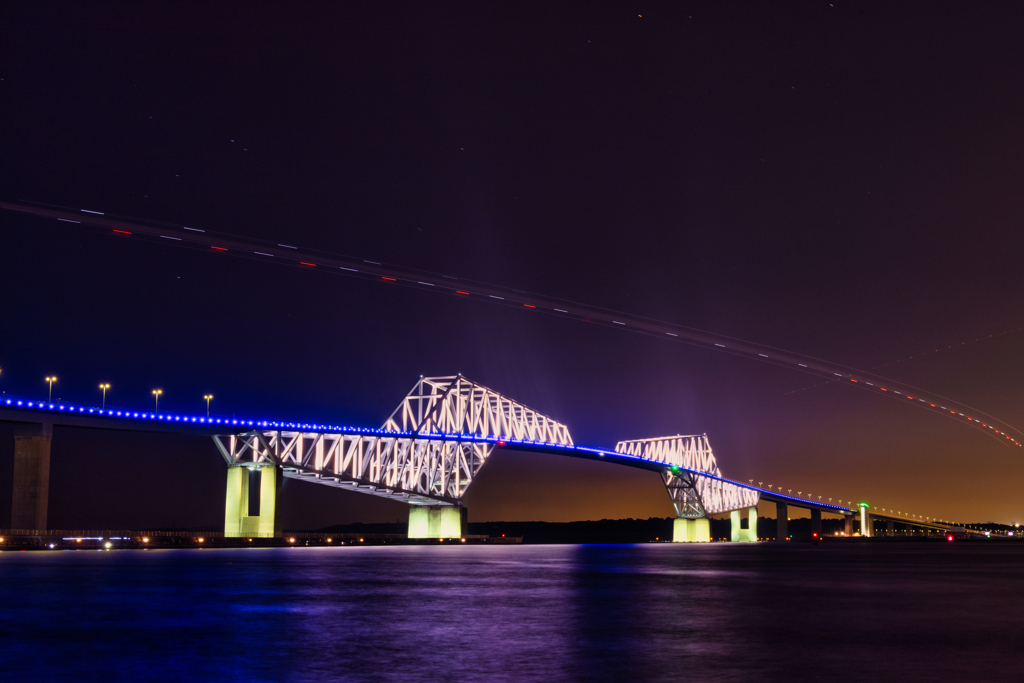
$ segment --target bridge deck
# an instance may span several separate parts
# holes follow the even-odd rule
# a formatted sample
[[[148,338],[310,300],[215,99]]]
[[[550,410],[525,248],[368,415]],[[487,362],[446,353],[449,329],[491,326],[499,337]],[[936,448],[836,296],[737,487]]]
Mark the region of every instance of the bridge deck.
[[[167,433],[182,433],[209,436],[224,435],[256,430],[291,430],[314,433],[371,435],[433,441],[487,443],[506,450],[538,452],[604,462],[661,473],[673,466],[669,463],[647,460],[633,455],[602,449],[583,446],[507,440],[459,435],[425,435],[341,426],[271,421],[153,413],[99,408],[4,397],[0,401],[0,422],[125,431]],[[700,471],[676,467],[682,470],[757,492],[760,500],[786,503],[795,507],[819,510],[830,514],[849,515],[858,514],[852,509],[785,495]],[[296,473],[292,476],[318,481],[307,473]],[[916,521],[894,516],[893,521],[912,524]],[[335,480],[322,483],[339,486]],[[872,514],[877,519],[887,518],[882,515]]]

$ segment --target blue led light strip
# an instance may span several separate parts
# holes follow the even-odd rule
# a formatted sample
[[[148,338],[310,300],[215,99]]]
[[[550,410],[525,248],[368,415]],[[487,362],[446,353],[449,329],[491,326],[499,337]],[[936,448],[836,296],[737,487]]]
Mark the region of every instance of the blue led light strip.
[[[0,400],[0,407],[68,414],[109,419],[142,420],[152,423],[160,423],[180,425],[215,425],[249,427],[284,430],[288,429],[387,435],[400,436],[412,436],[408,433],[346,426],[263,420],[217,418],[200,416],[107,409],[39,401],[10,397]]]

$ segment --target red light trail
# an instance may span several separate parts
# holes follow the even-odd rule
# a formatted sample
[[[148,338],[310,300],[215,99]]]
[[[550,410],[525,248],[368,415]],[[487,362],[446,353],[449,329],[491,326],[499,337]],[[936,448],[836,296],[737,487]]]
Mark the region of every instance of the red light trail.
[[[452,294],[500,305],[534,309],[548,314],[596,324],[721,351],[835,381],[848,380],[844,385],[896,398],[903,396],[925,410],[935,409],[936,414],[950,417],[979,430],[1002,443],[1006,440],[1020,447],[1024,432],[995,417],[959,402],[932,393],[928,401],[920,396],[929,392],[881,377],[870,372],[756,343],[585,304],[532,294],[527,295],[534,303],[523,302],[523,292],[487,283],[475,282],[415,269],[237,236],[162,223],[117,217],[109,214],[29,203],[0,202],[0,208],[124,234],[138,238],[167,239],[169,231],[180,230],[173,246],[197,249],[207,245],[203,236],[214,235],[225,247],[209,245],[210,249],[228,252],[233,256],[284,265],[323,266],[328,272],[378,281],[387,281],[421,290]],[[964,411],[984,415],[1002,426],[1002,431],[965,415]],[[471,282],[473,292],[454,288],[452,282]],[[876,385],[875,382],[904,387],[906,393]],[[299,260],[303,258],[317,258],[317,263]],[[1018,438],[1009,437],[1008,430],[1016,433]]]

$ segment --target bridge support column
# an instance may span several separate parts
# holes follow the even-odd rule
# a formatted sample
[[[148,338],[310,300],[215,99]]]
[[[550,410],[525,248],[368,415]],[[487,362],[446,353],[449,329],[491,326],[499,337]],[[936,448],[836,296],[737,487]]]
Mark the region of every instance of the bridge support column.
[[[692,520],[685,518],[676,518],[673,523],[673,537],[672,541],[675,543],[690,542],[689,531],[690,524]]]
[[[707,518],[696,519],[676,518],[673,525],[673,543],[698,542],[710,542],[710,524]]]
[[[411,506],[409,516],[407,537],[411,539],[440,538],[461,538],[467,534],[468,520],[468,510],[461,506]]]
[[[34,530],[47,530],[48,492],[52,430],[52,424],[17,424],[14,431],[15,448],[11,528]]]
[[[413,539],[428,538],[430,508],[422,506],[411,506],[409,510],[407,537]]]
[[[870,517],[868,513],[868,507],[866,503],[860,503],[861,517],[861,535],[867,537],[873,536],[873,532]]]
[[[888,536],[895,536],[895,531],[894,522],[890,520],[891,521],[887,521],[886,534]]]
[[[848,537],[852,536],[853,532],[853,515],[846,515],[844,521],[844,531],[846,536]]]
[[[780,502],[776,503],[777,511],[777,518],[776,541],[783,542],[788,540],[788,505],[785,503]]]
[[[730,542],[739,542],[741,539],[742,528],[741,530],[741,518],[739,510],[734,510],[730,512]]]
[[[817,532],[817,537],[821,539],[822,533],[822,525],[821,510],[817,509],[811,509],[811,527],[812,535]]]
[[[276,503],[282,479],[280,468],[275,466],[259,467],[260,494],[259,499],[259,515],[250,515],[250,470],[243,466],[235,466],[228,469],[225,511],[225,537],[255,537],[266,538],[273,537],[280,532],[276,508]]]
[[[757,527],[758,510],[757,507],[750,507],[748,510],[748,520],[747,541],[752,542],[758,542]]]
[[[698,519],[692,520],[691,528],[693,532],[692,541],[700,543],[706,543],[711,541],[710,534],[710,520],[707,518],[700,518]]]

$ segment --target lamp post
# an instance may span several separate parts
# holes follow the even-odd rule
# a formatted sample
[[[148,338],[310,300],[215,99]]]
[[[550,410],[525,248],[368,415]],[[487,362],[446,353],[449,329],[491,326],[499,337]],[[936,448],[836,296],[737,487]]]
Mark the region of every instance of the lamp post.
[[[159,411],[158,409],[159,397],[163,393],[162,389],[155,389],[151,391],[155,398],[155,411],[158,415]]]
[[[52,384],[57,381],[58,378],[55,376],[48,376],[44,379],[49,385],[49,389],[48,402],[52,401]]]
[[[207,404],[207,420],[210,416],[210,401],[215,397],[211,394],[208,394],[203,396],[203,397]]]
[[[107,383],[103,383],[98,386],[103,391],[102,400],[102,404],[101,408],[105,410],[105,393],[111,386]]]

